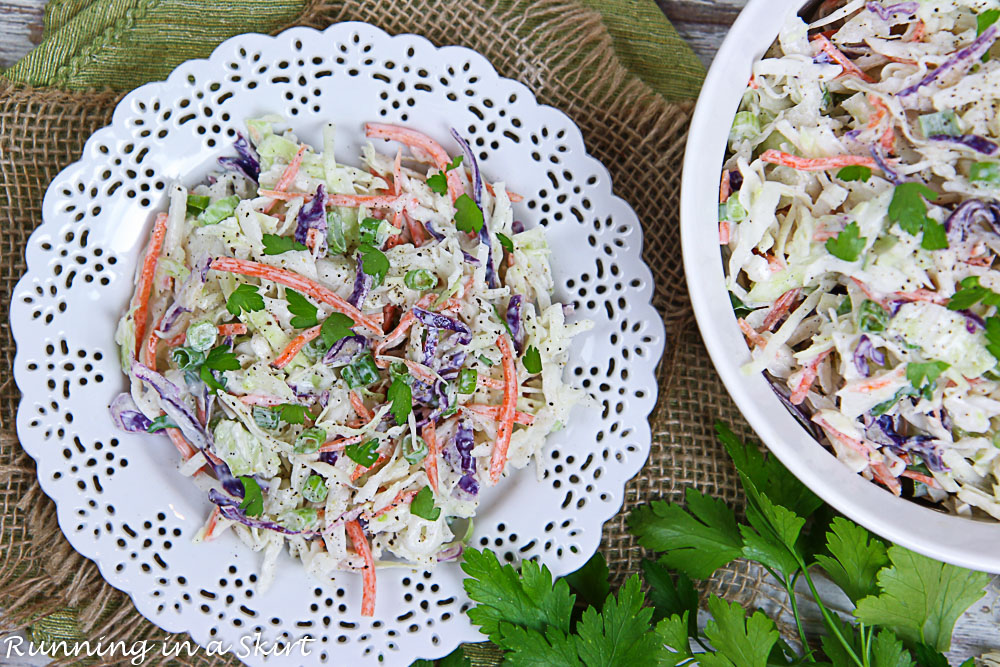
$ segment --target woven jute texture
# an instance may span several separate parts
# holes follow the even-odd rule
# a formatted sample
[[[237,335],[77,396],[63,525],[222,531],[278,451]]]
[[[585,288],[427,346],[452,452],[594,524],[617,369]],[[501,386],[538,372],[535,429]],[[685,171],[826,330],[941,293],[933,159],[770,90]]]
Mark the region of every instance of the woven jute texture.
[[[368,21],[392,33],[419,33],[437,44],[462,44],[483,53],[502,75],[527,83],[542,102],[563,109],[581,128],[589,151],[611,171],[616,193],[635,207],[646,233],[644,255],[655,276],[655,302],[668,331],[667,352],[659,370],[660,401],[652,416],[653,446],[647,466],[628,486],[623,511],[605,526],[602,547],[616,585],[638,569],[644,554],[627,532],[626,516],[635,505],[654,499],[681,500],[683,489],[693,485],[738,507],[742,503],[736,474],[713,434],[713,421],[722,418],[743,434],[750,434],[712,368],[690,316],[679,250],[679,202],[682,158],[692,103],[669,103],[626,70],[616,56],[609,35],[598,14],[573,1],[512,2],[351,0],[344,2],[310,4],[296,23],[320,28],[344,20]],[[13,285],[25,269],[23,249],[31,230],[40,223],[42,198],[48,183],[59,170],[79,157],[86,137],[109,122],[120,92],[67,92],[18,86],[0,79],[0,283],[3,289],[0,336],[4,381],[0,390],[0,603],[8,628],[29,628],[41,618],[60,620],[84,637],[106,636],[128,641],[163,639],[164,633],[138,614],[127,597],[104,582],[94,564],[75,553],[57,528],[55,508],[36,483],[33,461],[19,447],[13,425],[19,396],[10,374],[14,348],[7,319]],[[739,561],[716,576],[705,589],[752,606],[762,583]],[[479,645],[466,650],[477,664],[494,664],[496,656]],[[184,664],[224,664],[220,659],[195,656]],[[143,664],[161,664],[152,657]]]

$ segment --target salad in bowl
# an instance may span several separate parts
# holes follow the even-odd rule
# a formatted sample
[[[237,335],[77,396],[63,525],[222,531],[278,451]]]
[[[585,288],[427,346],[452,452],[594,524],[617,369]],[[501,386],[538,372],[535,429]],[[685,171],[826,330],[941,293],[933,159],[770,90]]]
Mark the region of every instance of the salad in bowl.
[[[367,143],[358,168],[337,162],[332,123],[324,129],[322,151],[302,143],[276,116],[248,121],[248,138],[238,136],[232,156],[219,158],[219,171],[197,187],[172,186],[168,211],[158,214],[137,274],[135,292],[116,333],[130,387],[110,407],[120,429],[166,434],[182,456],[180,470],[214,506],[197,539],[212,540],[228,529],[263,557],[259,587],[266,589],[284,547],[319,579],[344,569],[364,573],[363,615],[373,615],[377,566],[405,564],[423,567],[460,557],[484,486],[496,485],[510,468],[523,468],[542,448],[546,435],[567,423],[569,411],[585,395],[562,380],[570,343],[590,322],[566,320],[571,309],[552,300],[553,283],[545,235],[515,220],[511,204],[520,198],[501,183],[487,181],[466,141],[453,130],[462,154],[451,156],[433,139],[411,128],[368,122],[364,132],[372,142],[392,141],[406,149],[383,154]]]
[[[719,232],[728,289],[752,357],[743,372],[764,373],[788,408],[851,469],[895,493],[960,515],[1000,518],[1000,264],[1000,116],[1000,59],[996,58],[1000,8],[975,0],[824,2],[812,23],[792,14],[769,51],[756,64],[731,130],[720,186]]]

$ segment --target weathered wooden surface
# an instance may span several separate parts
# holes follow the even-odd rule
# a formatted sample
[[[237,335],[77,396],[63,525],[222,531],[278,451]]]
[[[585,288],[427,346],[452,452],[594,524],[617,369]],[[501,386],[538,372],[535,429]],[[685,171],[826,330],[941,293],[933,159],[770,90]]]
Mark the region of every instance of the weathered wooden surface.
[[[655,0],[660,7],[694,49],[705,64],[709,65],[728,29],[747,0]],[[987,651],[1000,649],[1000,603],[1000,578],[995,578],[989,588],[987,596],[961,619],[956,630],[951,658],[960,660],[971,655],[980,655]],[[45,0],[0,0],[0,67],[8,66],[30,50],[40,40]],[[39,664],[39,662],[4,658],[0,664],[23,666]],[[769,611],[773,614],[780,614],[779,606],[773,605]]]

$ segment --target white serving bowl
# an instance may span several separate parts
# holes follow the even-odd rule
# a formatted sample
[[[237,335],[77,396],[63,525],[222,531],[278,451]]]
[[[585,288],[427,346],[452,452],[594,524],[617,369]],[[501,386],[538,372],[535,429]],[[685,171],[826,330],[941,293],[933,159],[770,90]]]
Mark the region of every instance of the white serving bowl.
[[[952,564],[1000,574],[1000,522],[982,521],[941,513],[896,496],[847,469],[830,451],[810,436],[778,399],[762,374],[745,375],[740,368],[750,360],[750,353],[737,324],[725,284],[722,258],[719,245],[717,209],[719,181],[731,124],[755,62],[775,40],[786,18],[806,4],[801,0],[750,0],[725,39],[706,78],[690,129],[684,165],[681,211],[682,249],[688,287],[696,318],[708,352],[726,387],[746,419],[774,455],[807,486],[844,515],[889,540],[923,554]]]

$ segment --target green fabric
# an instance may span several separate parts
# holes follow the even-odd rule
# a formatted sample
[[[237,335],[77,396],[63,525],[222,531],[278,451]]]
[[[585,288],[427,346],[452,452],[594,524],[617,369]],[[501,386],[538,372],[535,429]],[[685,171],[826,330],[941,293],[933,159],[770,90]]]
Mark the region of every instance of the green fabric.
[[[294,21],[305,5],[305,0],[80,0],[51,0],[46,7],[43,43],[4,73],[9,79],[38,86],[52,85],[74,89],[109,88],[127,91],[148,81],[164,79],[174,67],[190,59],[207,57],[218,43],[234,35],[249,32],[270,33]],[[670,101],[696,98],[704,73],[702,65],[652,0],[584,0],[585,4],[601,13],[624,65]]]

